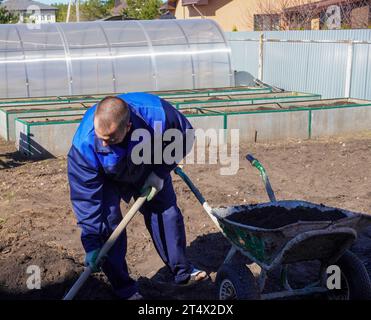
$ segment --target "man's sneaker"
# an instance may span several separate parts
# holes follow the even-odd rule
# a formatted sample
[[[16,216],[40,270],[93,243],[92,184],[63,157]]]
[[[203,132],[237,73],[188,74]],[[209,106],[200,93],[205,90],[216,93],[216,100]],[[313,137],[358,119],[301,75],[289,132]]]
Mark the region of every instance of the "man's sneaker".
[[[135,293],[131,296],[128,298],[126,299],[129,300],[142,300],[145,298],[138,292]]]
[[[200,270],[194,267],[189,277],[186,281],[179,284],[181,286],[188,286],[196,284],[204,281],[209,279],[209,277],[206,271]]]

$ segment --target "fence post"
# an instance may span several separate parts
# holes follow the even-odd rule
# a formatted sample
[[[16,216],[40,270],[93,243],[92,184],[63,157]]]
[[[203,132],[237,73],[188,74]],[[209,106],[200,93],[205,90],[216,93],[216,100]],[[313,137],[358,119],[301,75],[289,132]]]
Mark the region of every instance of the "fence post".
[[[344,97],[348,98],[350,97],[351,89],[352,74],[353,60],[353,55],[354,45],[353,41],[349,41],[348,47],[347,60],[346,73],[345,86]]]
[[[259,47],[259,57],[258,74],[258,79],[261,81],[263,81],[263,73],[264,57],[264,51],[263,53],[264,47],[264,34],[262,33],[260,34]]]

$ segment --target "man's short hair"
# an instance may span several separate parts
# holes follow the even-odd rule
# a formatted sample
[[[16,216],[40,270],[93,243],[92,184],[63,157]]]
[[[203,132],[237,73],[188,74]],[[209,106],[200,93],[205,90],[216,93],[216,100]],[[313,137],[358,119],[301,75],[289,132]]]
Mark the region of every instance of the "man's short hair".
[[[108,128],[114,123],[123,128],[129,123],[130,117],[130,110],[127,104],[124,100],[114,96],[107,96],[99,102],[95,111],[95,118],[99,118],[99,125]]]

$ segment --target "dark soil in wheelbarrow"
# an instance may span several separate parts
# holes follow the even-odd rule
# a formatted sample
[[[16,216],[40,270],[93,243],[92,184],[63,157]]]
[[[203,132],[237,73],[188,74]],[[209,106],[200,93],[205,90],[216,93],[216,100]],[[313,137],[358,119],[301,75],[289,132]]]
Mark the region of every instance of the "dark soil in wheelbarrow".
[[[288,209],[283,207],[269,206],[270,207],[255,208],[248,211],[244,211],[233,214],[228,217],[229,220],[242,224],[257,227],[268,229],[274,229],[278,228],[301,221],[335,221],[345,217],[343,213],[337,210],[322,211],[316,208],[311,208],[302,206],[292,209]]]

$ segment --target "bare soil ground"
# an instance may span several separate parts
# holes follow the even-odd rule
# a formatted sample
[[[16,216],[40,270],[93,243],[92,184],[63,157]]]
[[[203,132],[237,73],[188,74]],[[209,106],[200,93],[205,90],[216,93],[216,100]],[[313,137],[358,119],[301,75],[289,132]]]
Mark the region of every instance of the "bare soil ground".
[[[51,159],[35,162],[18,159],[13,145],[0,140],[0,299],[60,299],[66,292],[83,269],[84,254],[79,237],[80,233],[70,204],[65,159]],[[371,132],[354,136],[306,141],[290,141],[266,144],[240,144],[240,163],[237,175],[220,176],[220,165],[186,165],[184,169],[194,181],[212,206],[266,202],[267,197],[259,175],[244,158],[247,152],[254,154],[266,167],[277,199],[299,199],[371,214]],[[178,177],[173,177],[179,205],[185,218],[189,258],[195,265],[208,271],[211,275],[211,280],[192,288],[179,288],[162,282],[170,281],[171,277],[156,252],[141,216],[137,215],[128,227],[128,248],[127,259],[131,275],[139,281],[141,291],[147,299],[215,299],[216,295],[214,283],[216,272],[230,247],[227,241],[218,231],[188,188]],[[99,273],[90,279],[78,295],[78,299],[110,299],[115,297],[104,275]],[[366,229],[359,237],[352,250],[362,259],[371,276],[371,229]],[[39,265],[42,271],[42,290],[28,290],[26,284],[29,275],[26,271],[29,265]],[[123,203],[123,213],[128,206]],[[305,270],[301,268],[302,278]]]

